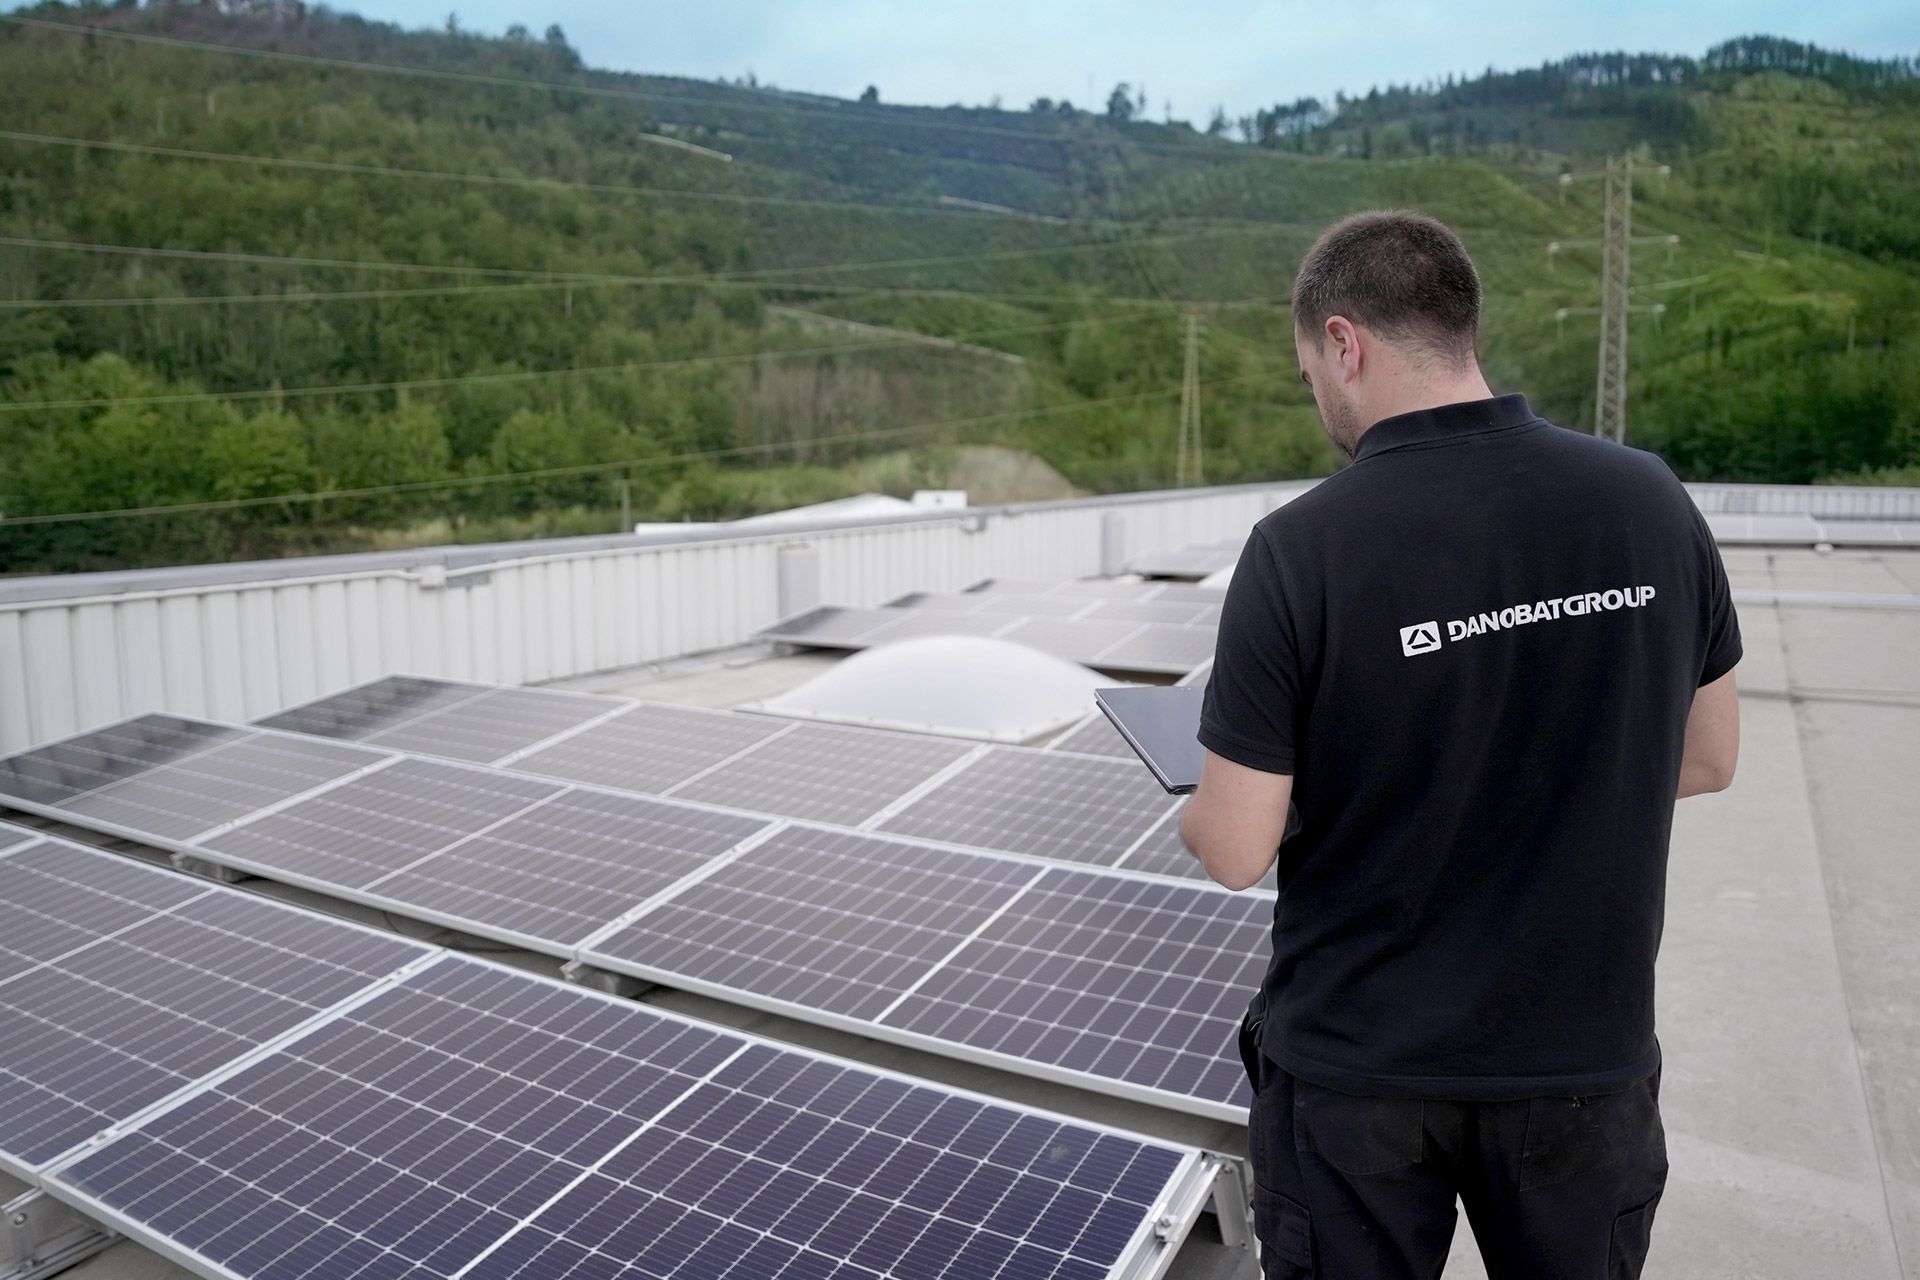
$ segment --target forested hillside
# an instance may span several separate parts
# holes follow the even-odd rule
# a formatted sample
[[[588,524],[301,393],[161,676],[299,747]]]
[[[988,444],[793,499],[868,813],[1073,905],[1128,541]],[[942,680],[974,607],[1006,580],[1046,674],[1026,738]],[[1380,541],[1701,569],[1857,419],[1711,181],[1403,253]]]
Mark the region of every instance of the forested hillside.
[[[1920,299],[1912,68],[1835,59],[1758,67],[1640,59],[1682,125],[1627,91],[1597,103],[1517,82],[1396,90],[1246,126],[1250,142],[1141,119],[1118,90],[1099,112],[1043,101],[1026,110],[908,107],[588,69],[562,33],[406,32],[295,2],[41,7],[0,16],[0,572],[99,567],[614,527],[623,500],[634,518],[710,518],[848,492],[859,460],[909,449],[904,475],[934,480],[952,445],[993,442],[1031,451],[1089,491],[1170,484],[1186,324],[1197,315],[1208,481],[1322,474],[1337,464],[1294,368],[1285,293],[1296,258],[1328,220],[1363,207],[1417,205],[1461,229],[1489,287],[1484,353],[1490,376],[1570,426],[1591,423],[1598,257],[1598,184],[1559,178],[1634,145],[1643,159],[1636,231],[1680,238],[1637,251],[1635,318],[1630,436],[1689,476],[1800,481],[1920,464]],[[1516,142],[1479,114],[1473,146],[1431,124],[1473,101],[1540,128]]]

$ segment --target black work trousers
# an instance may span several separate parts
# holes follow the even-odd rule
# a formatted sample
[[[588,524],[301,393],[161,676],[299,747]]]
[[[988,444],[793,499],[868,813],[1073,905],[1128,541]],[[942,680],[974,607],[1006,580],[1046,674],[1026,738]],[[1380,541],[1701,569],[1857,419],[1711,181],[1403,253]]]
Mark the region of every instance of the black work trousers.
[[[1659,1072],[1608,1095],[1483,1102],[1357,1097],[1298,1080],[1259,1051],[1244,1024],[1239,1045],[1255,1092],[1249,1131],[1256,1229],[1265,1280],[1430,1280],[1441,1275],[1456,1224],[1456,1196],[1465,1209],[1491,1280],[1634,1280],[1639,1276],[1668,1166],[1657,1101]]]

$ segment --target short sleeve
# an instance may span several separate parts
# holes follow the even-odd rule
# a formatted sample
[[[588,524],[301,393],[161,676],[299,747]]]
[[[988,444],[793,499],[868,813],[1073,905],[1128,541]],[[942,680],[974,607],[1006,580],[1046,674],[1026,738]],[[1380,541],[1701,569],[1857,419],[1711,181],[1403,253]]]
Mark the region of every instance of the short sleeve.
[[[1286,605],[1279,568],[1268,539],[1257,527],[1248,538],[1226,593],[1217,635],[1216,655],[1203,700],[1198,739],[1203,746],[1226,759],[1265,772],[1292,774],[1295,768],[1296,730],[1302,685],[1294,628]]]
[[[1719,549],[1703,519],[1699,524],[1705,534],[1709,579],[1707,586],[1709,613],[1706,656],[1698,684],[1704,686],[1721,678],[1739,662],[1744,651],[1736,612],[1731,597],[1730,586]]]

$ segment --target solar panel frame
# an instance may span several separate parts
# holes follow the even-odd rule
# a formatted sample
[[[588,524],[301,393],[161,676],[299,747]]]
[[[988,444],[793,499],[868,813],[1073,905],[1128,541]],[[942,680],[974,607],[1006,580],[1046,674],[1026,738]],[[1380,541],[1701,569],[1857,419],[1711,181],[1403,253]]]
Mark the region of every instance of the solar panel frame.
[[[894,1180],[883,1200],[934,1205],[923,1217],[982,1224],[976,1236],[928,1235],[892,1250],[915,1270],[887,1273],[918,1276],[928,1249],[953,1241],[936,1262],[983,1259],[974,1242],[1009,1225],[999,1209],[980,1213],[972,1179],[953,1180],[954,1162],[1008,1169],[1015,1176],[993,1179],[1003,1205],[1029,1202],[1035,1191],[1056,1190],[1018,1239],[1044,1244],[1043,1227],[1079,1242],[1099,1218],[1110,1263],[1085,1269],[1046,1268],[1052,1276],[1125,1279],[1161,1273],[1221,1177],[1222,1162],[1200,1150],[834,1057],[571,986],[563,991],[597,1037],[562,1038],[618,1063],[618,1045],[642,1038],[633,1028],[675,1028],[668,1045],[689,1042],[671,1082],[689,1081],[672,1096],[597,1086],[624,1134],[609,1126],[607,1150],[565,1182],[542,1180],[534,1196],[555,1188],[529,1211],[503,1219],[491,1241],[468,1255],[445,1257],[445,1243],[427,1255],[443,1262],[427,1274],[475,1276],[638,1275],[637,1271],[583,1264],[626,1229],[631,1241],[610,1252],[653,1275],[720,1276],[746,1260],[756,1276],[773,1277],[766,1241],[794,1239],[793,1231],[761,1232],[758,1221],[807,1221],[805,1243],[825,1238],[835,1224],[858,1225],[861,1213],[884,1212],[871,1194],[851,1185],[853,1165],[839,1151],[859,1153],[872,1171],[868,1181]],[[342,1006],[329,1020],[208,1078],[192,1093],[151,1109],[99,1147],[66,1157],[40,1180],[48,1193],[197,1273],[239,1278],[289,1254],[295,1235],[275,1237],[268,1257],[258,1235],[221,1246],[229,1260],[256,1255],[245,1268],[230,1268],[88,1187],[88,1165],[105,1170],[153,1150],[156,1138],[252,1088],[285,1066],[379,1021],[378,1001],[401,1002],[449,974],[460,982],[473,973],[533,990],[553,981],[478,959],[441,954]],[[678,1224],[641,1223],[639,1213],[611,1225],[601,1196],[615,1180],[645,1195],[663,1197],[689,1212],[751,1224],[722,1241],[710,1235],[692,1243]],[[330,1274],[326,1262],[368,1278],[417,1273],[376,1266],[380,1253],[368,1247],[351,1256],[302,1254],[302,1275]],[[855,1265],[853,1250],[824,1251],[818,1268],[778,1270],[793,1280],[879,1276]],[[249,1167],[262,1188],[319,1176],[253,1155]],[[556,1003],[551,993],[469,1005],[478,1017],[492,1016],[502,1003],[517,1008]],[[435,1150],[426,1158],[457,1173],[474,1157]],[[236,1221],[251,1221],[247,1210],[274,1204],[271,1194],[238,1199]],[[842,1186],[837,1213],[821,1211],[826,1185]],[[951,1276],[1041,1274],[1000,1270],[996,1261],[990,1270],[953,1270]],[[389,1200],[361,1196],[375,1216],[389,1215]],[[570,1238],[598,1243],[557,1251],[552,1240]],[[778,1123],[761,1133],[741,1126],[768,1117]],[[861,1232],[862,1240],[893,1219],[889,1213]],[[209,1245],[233,1230],[223,1222],[206,1238]],[[363,1227],[362,1242],[376,1238],[377,1221]]]

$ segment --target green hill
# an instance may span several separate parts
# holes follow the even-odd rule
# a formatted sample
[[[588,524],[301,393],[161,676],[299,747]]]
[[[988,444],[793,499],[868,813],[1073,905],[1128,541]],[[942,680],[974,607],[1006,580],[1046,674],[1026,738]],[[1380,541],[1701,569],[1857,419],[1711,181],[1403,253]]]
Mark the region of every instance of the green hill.
[[[92,567],[357,547],[429,521],[436,537],[607,529],[623,496],[636,517],[723,514],[846,490],[857,459],[900,450],[994,443],[1036,453],[1074,485],[1096,492],[1170,483],[1186,315],[1200,313],[1208,480],[1322,474],[1337,464],[1294,369],[1284,294],[1297,257],[1328,220],[1363,207],[1417,205],[1460,228],[1489,287],[1483,354],[1490,376],[1567,425],[1590,424],[1596,322],[1576,309],[1597,300],[1597,249],[1546,245],[1598,235],[1597,184],[1557,179],[1627,145],[1672,171],[1638,185],[1635,230],[1681,237],[1636,255],[1636,301],[1667,305],[1634,320],[1630,437],[1693,477],[1802,481],[1920,463],[1920,177],[1909,141],[1920,122],[1911,69],[1810,52],[1787,58],[1627,60],[1620,92],[1595,95],[1592,72],[1381,93],[1249,124],[1250,144],[1045,102],[1028,111],[906,107],[586,68],[561,34],[410,32],[303,5],[256,0],[241,14],[201,5],[38,7],[0,19],[0,510],[8,518],[180,504],[225,504],[172,515],[0,525],[0,571]],[[1467,110],[1473,133],[1434,125]],[[298,502],[279,495],[382,491]]]

